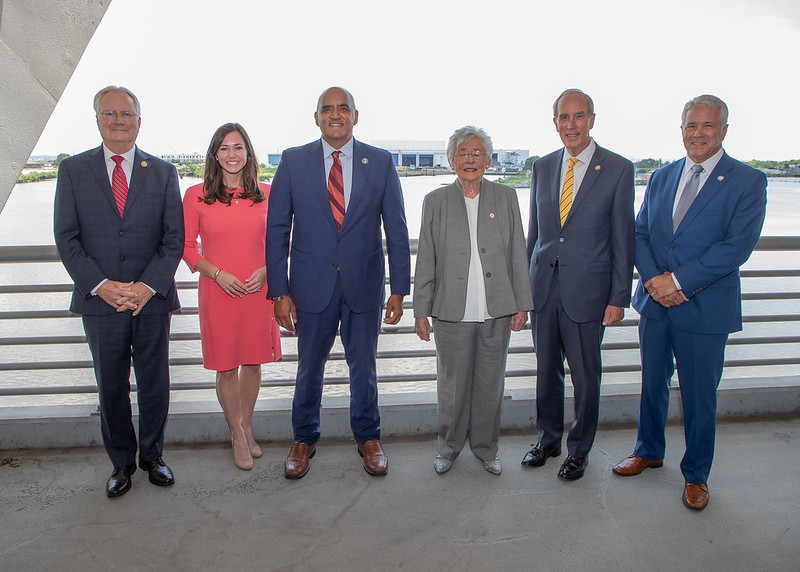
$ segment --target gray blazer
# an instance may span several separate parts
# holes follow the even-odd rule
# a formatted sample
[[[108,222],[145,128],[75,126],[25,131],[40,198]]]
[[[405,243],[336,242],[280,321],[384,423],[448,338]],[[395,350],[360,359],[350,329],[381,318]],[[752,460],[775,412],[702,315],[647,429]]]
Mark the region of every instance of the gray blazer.
[[[466,208],[460,185],[457,181],[447,186],[430,192],[424,199],[414,282],[413,307],[415,318],[432,316],[445,321],[457,322],[462,320],[465,311],[468,271],[470,263],[470,236]],[[516,191],[508,186],[494,183],[483,178],[481,184],[477,231],[489,314],[495,318],[533,309],[525,241]]]

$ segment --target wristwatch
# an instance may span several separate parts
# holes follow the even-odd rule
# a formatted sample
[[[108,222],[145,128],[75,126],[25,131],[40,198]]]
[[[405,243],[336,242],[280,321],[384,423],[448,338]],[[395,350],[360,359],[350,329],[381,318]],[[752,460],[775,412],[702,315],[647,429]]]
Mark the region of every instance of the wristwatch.
[[[278,302],[284,298],[285,298],[289,295],[282,295],[274,297],[272,299],[273,302]]]

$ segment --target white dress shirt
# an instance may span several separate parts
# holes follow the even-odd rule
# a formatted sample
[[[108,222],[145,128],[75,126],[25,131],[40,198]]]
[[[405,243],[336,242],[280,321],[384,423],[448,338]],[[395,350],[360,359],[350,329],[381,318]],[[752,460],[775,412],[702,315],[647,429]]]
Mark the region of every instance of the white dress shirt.
[[[596,145],[593,138],[587,147],[577,156],[578,162],[574,164],[573,171],[574,180],[573,183],[573,193],[572,198],[573,202],[578,193],[592,157],[596,149]],[[565,147],[563,155],[559,192],[559,197],[563,187],[564,182],[569,165],[569,159],[572,158]]]

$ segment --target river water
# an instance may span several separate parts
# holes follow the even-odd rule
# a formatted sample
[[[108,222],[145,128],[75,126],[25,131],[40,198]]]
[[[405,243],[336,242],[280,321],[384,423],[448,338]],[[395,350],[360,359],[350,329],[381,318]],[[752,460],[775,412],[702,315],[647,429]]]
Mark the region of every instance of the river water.
[[[0,245],[53,245],[52,218],[55,184],[54,180],[16,186],[0,216]],[[800,181],[771,178],[768,189],[768,206],[763,236],[800,236]],[[0,370],[0,388],[54,386],[94,386],[91,369]],[[43,361],[88,360],[90,356],[85,343],[50,345],[0,345],[0,364]],[[83,335],[80,320],[73,318],[56,319],[0,320],[1,338],[56,335]],[[5,264],[0,267],[0,284],[65,284],[71,281],[60,264]],[[410,237],[418,237],[422,201],[425,194],[454,180],[454,175],[402,178]],[[69,304],[69,293],[0,294],[0,311],[35,310],[65,310]],[[412,359],[380,359],[378,366],[379,376],[435,372],[435,357]],[[727,359],[744,359],[754,357],[778,357],[797,354],[796,344],[729,346]],[[758,252],[744,266],[748,269],[796,269],[800,264],[800,253]],[[744,292],[800,292],[800,278],[753,278],[743,280]],[[800,300],[745,301],[745,314],[800,314]],[[745,332],[736,335],[757,336],[800,335],[799,322],[757,322],[746,325]],[[415,349],[430,350],[433,344],[420,341],[412,334],[385,334],[380,337],[379,350]],[[213,374],[198,365],[172,367],[173,384],[204,382],[213,383]],[[293,379],[296,365],[294,361],[264,365],[263,379]],[[382,384],[381,392],[414,392],[435,390],[435,381]],[[179,341],[171,344],[171,358],[197,358],[200,354],[200,341]],[[634,349],[604,352],[605,365],[638,364],[638,352]],[[198,332],[197,315],[176,315],[173,319],[173,333]],[[508,370],[529,370],[536,367],[532,353],[517,353],[509,356]],[[605,342],[630,342],[636,340],[636,329],[632,327],[609,328]],[[70,394],[47,399],[49,403],[94,403],[97,397],[91,394]],[[766,375],[765,368],[740,367],[726,369],[726,377],[756,377]],[[173,392],[173,400],[215,399],[213,390]],[[26,405],[42,403],[43,397],[0,397],[0,405]],[[604,375],[604,384],[638,380],[637,372]],[[512,335],[511,347],[530,348],[530,332],[525,331]],[[343,361],[331,361],[326,376],[345,377],[348,371]],[[509,377],[508,387],[534,387],[531,376]],[[528,189],[517,189],[523,221],[527,225]],[[264,389],[261,396],[291,397],[292,387]],[[180,297],[184,307],[196,307],[197,292],[181,290]],[[768,375],[789,375],[798,373],[796,366],[774,366]],[[196,280],[182,262],[176,275],[179,281]],[[284,338],[284,354],[296,353],[295,339]],[[346,385],[326,388],[326,395],[348,394]],[[411,312],[407,310],[401,322],[402,327],[414,325]],[[636,187],[636,210],[641,203],[645,187]],[[199,181],[186,178],[181,180],[182,191]],[[332,352],[343,351],[338,340]],[[636,316],[630,309],[626,316]]]

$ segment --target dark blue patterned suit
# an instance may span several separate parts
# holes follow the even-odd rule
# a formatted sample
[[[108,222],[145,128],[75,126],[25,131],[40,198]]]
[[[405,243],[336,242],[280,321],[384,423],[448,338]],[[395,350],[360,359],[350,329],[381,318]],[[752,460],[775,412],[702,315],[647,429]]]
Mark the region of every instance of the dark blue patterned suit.
[[[170,313],[179,308],[174,276],[183,251],[184,232],[180,191],[174,166],[137,149],[123,215],[118,214],[101,146],[64,160],[60,163],[54,210],[54,230],[56,245],[63,263],[75,283],[70,310],[83,316],[84,327],[92,354],[99,392],[103,441],[115,468],[134,464],[138,441],[132,423],[129,376],[132,360],[136,376],[139,417],[139,457],[148,461],[161,457],[169,400],[168,352]],[[157,291],[136,316],[130,311],[118,312],[92,291],[104,279],[126,282],[142,282]]]

